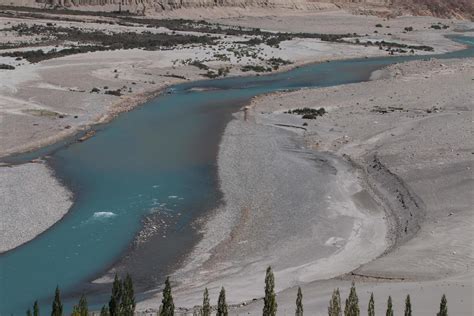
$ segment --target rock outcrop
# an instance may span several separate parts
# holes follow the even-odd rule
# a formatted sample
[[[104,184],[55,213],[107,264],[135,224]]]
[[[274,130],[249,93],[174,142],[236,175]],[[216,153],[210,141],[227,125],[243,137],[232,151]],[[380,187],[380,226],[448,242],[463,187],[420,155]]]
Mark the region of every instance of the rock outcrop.
[[[252,7],[275,8],[284,8],[302,10],[320,9],[325,7],[329,4],[333,7],[340,4],[365,4],[388,5],[391,0],[37,0],[37,2],[45,5],[71,7],[92,6],[114,6],[121,9],[134,11],[140,8],[154,9],[156,11],[163,11],[184,8],[221,7]]]
[[[9,5],[52,7],[62,7],[82,10],[101,11],[115,11],[122,10],[144,14],[151,14],[179,9],[208,8],[252,8],[275,9],[312,10],[343,8],[349,8],[357,14],[374,14],[392,16],[401,14],[428,15],[440,17],[450,17],[474,19],[474,2],[470,0],[0,0],[0,4]]]

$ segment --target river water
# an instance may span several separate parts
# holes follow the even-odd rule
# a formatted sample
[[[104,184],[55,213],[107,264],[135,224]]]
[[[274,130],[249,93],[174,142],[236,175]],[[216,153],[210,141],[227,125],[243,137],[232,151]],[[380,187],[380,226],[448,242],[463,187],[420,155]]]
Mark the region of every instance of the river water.
[[[96,127],[97,135],[84,142],[62,142],[35,152],[12,157],[6,160],[17,162],[42,156],[54,170],[56,175],[74,194],[74,203],[68,214],[51,228],[30,242],[0,256],[0,315],[21,314],[38,299],[43,313],[48,313],[55,287],[59,285],[65,295],[67,310],[80,292],[96,293],[89,299],[95,307],[105,303],[107,287],[90,283],[118,263],[132,274],[139,289],[147,289],[161,282],[167,274],[178,268],[178,264],[200,238],[192,225],[195,220],[221,203],[216,162],[216,157],[221,136],[232,115],[254,96],[279,90],[329,86],[366,81],[372,72],[389,64],[427,57],[413,56],[402,56],[338,61],[304,66],[287,72],[264,76],[229,78],[188,83],[174,86],[165,93],[133,111],[124,114],[110,123]],[[142,227],[143,218],[151,215],[160,223],[158,232],[138,247],[132,246],[135,237]],[[441,58],[474,57],[474,38],[458,37],[454,39],[471,46],[464,50],[437,56]]]

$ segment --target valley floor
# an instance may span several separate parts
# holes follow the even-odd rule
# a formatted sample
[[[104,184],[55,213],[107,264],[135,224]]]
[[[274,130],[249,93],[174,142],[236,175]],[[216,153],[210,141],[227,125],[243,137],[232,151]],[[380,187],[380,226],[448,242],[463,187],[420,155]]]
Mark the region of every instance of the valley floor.
[[[262,301],[252,299],[261,297],[265,266],[271,263],[276,273],[280,314],[293,313],[297,285],[303,285],[305,310],[325,313],[329,296],[334,287],[342,288],[344,297],[351,280],[358,281],[362,306],[373,289],[380,312],[388,294],[393,294],[396,310],[401,311],[402,296],[409,293],[413,298],[416,315],[433,315],[442,292],[447,291],[450,313],[467,316],[472,310],[473,219],[472,208],[472,123],[474,59],[446,61],[420,61],[392,66],[374,76],[377,80],[365,83],[268,95],[252,100],[247,121],[240,112],[226,129],[219,156],[219,170],[224,194],[228,200],[227,209],[219,210],[210,221],[223,220],[230,229],[203,241],[208,251],[202,262],[177,272],[176,305],[188,308],[200,303],[203,286],[209,286],[214,301],[221,284],[227,287],[230,304],[250,303],[232,309],[231,314],[260,314]],[[0,70],[0,157],[41,147],[110,119],[143,103],[169,85],[189,80],[203,79],[202,70],[182,62],[190,58],[205,61],[211,68],[230,67],[230,75],[256,74],[240,71],[243,64],[258,64],[258,60],[249,59],[239,60],[229,51],[227,63],[214,57],[244,38],[221,36],[221,47],[184,46],[174,50],[149,51],[134,49],[78,54],[32,64],[9,57],[0,57],[0,64],[13,64],[16,70]],[[364,35],[363,39],[386,40],[434,47],[434,54],[463,48],[443,36],[454,31],[472,29],[471,22],[430,18],[402,17],[386,21],[382,18],[352,15],[339,11],[332,12],[278,16],[215,19],[220,23],[258,27],[274,31],[337,33],[355,32]],[[46,194],[33,194],[35,188],[4,189],[23,186],[14,166],[0,165],[0,200],[7,202],[0,209],[2,219],[15,209],[31,218],[44,217],[49,224],[36,225],[23,240],[17,237],[30,222],[18,220],[8,224],[1,240],[11,240],[0,247],[0,251],[12,249],[39,234],[63,216],[70,207],[70,195],[42,164],[30,164],[29,176],[34,175]],[[294,39],[280,43],[280,49],[261,44],[255,49],[262,59],[276,58],[289,59],[293,64],[279,69],[284,70],[299,64],[345,58],[388,55],[377,47],[323,42],[316,39]],[[328,206],[332,198],[339,203],[333,209],[339,216],[324,224],[341,231],[340,237],[329,230],[320,235],[311,214],[314,197],[308,188],[320,188],[305,154],[314,150],[325,153],[323,158],[338,166],[340,187],[324,188]],[[55,23],[59,25],[112,30],[107,24],[102,24],[0,17],[0,38],[10,41],[17,39],[15,34],[4,30],[13,24]],[[283,111],[302,107],[325,108],[328,114],[309,121]],[[137,304],[140,310],[158,308],[159,297]],[[333,250],[344,244],[341,257],[325,258],[327,247]],[[145,27],[115,25],[113,30],[142,32]],[[305,211],[301,218],[290,218],[284,211],[289,208]],[[289,192],[304,191],[295,204],[289,204]],[[102,92],[123,87],[127,87],[121,97]],[[439,22],[449,25],[448,30],[435,30],[429,27]],[[56,211],[46,214],[39,208],[32,210],[31,205],[42,205]],[[288,153],[289,148],[300,153],[299,157]],[[305,128],[281,128],[281,124],[301,127]],[[271,225],[265,230],[258,230],[259,225]],[[91,93],[93,88],[100,88],[100,93]],[[255,172],[264,172],[266,176],[258,177]],[[234,209],[231,218],[224,215]],[[415,31],[405,32],[410,25]],[[282,246],[274,242],[288,241]]]

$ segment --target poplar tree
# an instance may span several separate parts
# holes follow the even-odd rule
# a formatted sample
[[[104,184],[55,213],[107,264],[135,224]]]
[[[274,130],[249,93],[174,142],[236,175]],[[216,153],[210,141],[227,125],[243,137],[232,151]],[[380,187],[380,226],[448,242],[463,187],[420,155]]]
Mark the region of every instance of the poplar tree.
[[[123,281],[122,288],[123,288],[122,293],[122,299],[120,304],[120,308],[121,316],[133,316],[134,314],[135,309],[136,305],[134,294],[133,282],[129,274],[127,273],[125,280]]]
[[[36,301],[35,300],[33,307],[33,316],[38,316],[40,315],[38,302]]]
[[[445,294],[443,294],[440,305],[440,310],[438,314],[437,312],[437,316],[448,316],[447,300]]]
[[[329,304],[328,311],[328,315],[331,316],[340,316],[342,315],[342,311],[340,295],[339,289],[337,288],[338,289],[334,290]]]
[[[75,305],[73,308],[73,314],[75,313],[76,315],[81,316],[88,316],[88,304],[86,298],[83,293],[80,299],[78,305]]]
[[[174,314],[174,309],[175,309],[173,300],[172,296],[171,287],[169,279],[169,277],[168,276],[165,282],[165,286],[163,290],[163,294],[162,303],[159,315],[162,316],[173,316]]]
[[[26,311],[26,315],[28,316],[32,316],[31,310],[29,309]]]
[[[298,287],[297,297],[296,302],[296,309],[295,316],[303,316],[303,306],[302,301],[303,297],[302,292],[300,287]]]
[[[109,305],[108,311],[110,315],[111,316],[120,316],[120,305],[122,298],[123,289],[122,288],[122,283],[120,279],[118,277],[116,273],[114,279],[114,280],[112,288],[112,292],[110,300],[108,305]]]
[[[269,266],[266,271],[265,284],[265,292],[263,312],[263,316],[275,316],[277,311],[277,307],[276,296],[274,290],[275,283],[274,278],[274,276],[271,267]]]
[[[103,306],[100,312],[100,316],[110,316],[109,310],[107,306],[103,305]]]
[[[393,313],[393,309],[391,296],[388,297],[387,307],[386,316],[391,316],[395,315]]]
[[[54,300],[52,304],[52,309],[51,316],[62,316],[63,310],[63,306],[60,299],[60,292],[59,287],[56,287]]]
[[[211,316],[211,310],[209,296],[208,290],[206,287],[203,294],[203,304],[201,310],[201,316]]]
[[[412,312],[411,305],[410,295],[407,295],[405,302],[405,311],[404,315],[407,316],[412,316]]]
[[[360,314],[360,310],[358,304],[358,297],[356,291],[355,284],[353,281],[352,284],[350,291],[349,297],[346,299],[344,312],[344,316],[359,316]]]
[[[226,302],[226,298],[225,291],[224,287],[222,287],[218,298],[218,303],[216,316],[228,316],[228,307]]]
[[[74,305],[73,308],[73,312],[72,310],[71,316],[80,316],[80,313],[78,305]]]
[[[371,294],[368,306],[368,316],[375,316],[375,310],[374,297],[372,292]]]

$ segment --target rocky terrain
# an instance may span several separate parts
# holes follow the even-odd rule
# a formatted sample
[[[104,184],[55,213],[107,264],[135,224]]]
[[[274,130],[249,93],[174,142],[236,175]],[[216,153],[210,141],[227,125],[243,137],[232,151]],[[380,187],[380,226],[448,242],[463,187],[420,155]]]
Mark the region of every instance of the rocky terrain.
[[[474,6],[471,0],[364,0],[357,1],[349,0],[318,0],[314,1],[304,0],[273,0],[269,1],[257,0],[200,0],[178,1],[146,0],[18,0],[1,0],[0,4],[38,7],[61,8],[96,11],[129,11],[133,13],[150,15],[166,13],[170,11],[177,10],[186,15],[186,9],[217,9],[210,12],[200,11],[204,15],[211,17],[217,13],[222,16],[231,15],[251,15],[257,12],[249,12],[248,8],[262,8],[261,15],[269,10],[277,10],[273,13],[283,14],[287,11],[299,11],[332,10],[340,8],[348,9],[358,14],[365,14],[392,17],[403,14],[426,15],[440,17],[452,17],[472,19],[474,15]]]

